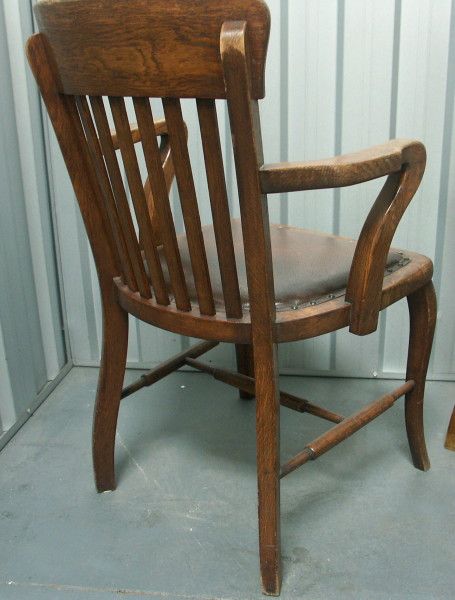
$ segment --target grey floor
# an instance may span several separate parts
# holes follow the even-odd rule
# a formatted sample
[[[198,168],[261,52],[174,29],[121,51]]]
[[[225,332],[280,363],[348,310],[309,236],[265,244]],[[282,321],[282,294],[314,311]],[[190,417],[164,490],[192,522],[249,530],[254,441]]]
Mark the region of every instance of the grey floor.
[[[199,599],[259,599],[256,517],[254,403],[239,401],[234,390],[202,374],[178,373],[124,401],[120,415],[117,458],[118,486],[116,492],[96,495],[92,480],[90,450],[91,417],[97,374],[96,369],[73,369],[58,388],[0,454],[0,599],[5,600],[97,600],[126,598]],[[455,599],[455,454],[443,449],[443,438],[455,396],[455,384],[433,383],[428,386],[426,424],[432,468],[426,475],[411,466],[404,432],[402,402],[333,451],[285,478],[282,483],[283,600],[294,598],[317,600]],[[315,399],[327,407],[347,413],[395,386],[394,382],[285,377],[281,388]],[[284,459],[301,450],[304,444],[327,427],[324,422],[282,408],[282,451]],[[139,373],[128,372],[129,381]]]

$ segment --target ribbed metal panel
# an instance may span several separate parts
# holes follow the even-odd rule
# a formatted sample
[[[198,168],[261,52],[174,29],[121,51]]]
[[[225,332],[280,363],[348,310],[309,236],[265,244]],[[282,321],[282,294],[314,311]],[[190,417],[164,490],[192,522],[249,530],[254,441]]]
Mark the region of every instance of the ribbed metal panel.
[[[16,429],[44,397],[49,383],[56,379],[66,362],[66,354],[62,328],[48,193],[40,102],[25,59],[24,50],[25,40],[34,31],[29,3],[6,2],[0,9],[0,68],[2,84],[0,91],[0,295],[0,447],[16,425]]]

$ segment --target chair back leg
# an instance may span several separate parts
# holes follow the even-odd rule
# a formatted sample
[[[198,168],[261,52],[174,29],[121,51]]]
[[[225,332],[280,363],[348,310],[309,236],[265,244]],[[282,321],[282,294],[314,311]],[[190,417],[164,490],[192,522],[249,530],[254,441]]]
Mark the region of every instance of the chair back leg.
[[[269,595],[279,595],[281,584],[280,518],[280,445],[279,441],[280,433],[280,406],[278,380],[277,349],[275,344],[264,344],[260,346],[254,345],[254,364],[256,376],[256,424],[257,446],[258,500],[259,540],[259,546],[261,577],[263,592]]]
[[[237,370],[240,374],[248,376],[254,378],[254,361],[252,347],[251,345],[241,344],[236,344],[235,347],[236,352]],[[243,390],[239,390],[239,395],[241,399],[253,399],[255,396],[252,394]]]
[[[407,435],[414,466],[419,469],[425,471],[430,468],[430,464],[425,443],[423,419],[423,405],[426,376],[432,345],[436,319],[436,298],[433,284],[430,282],[407,297],[410,317],[410,333],[406,380],[415,380],[415,387],[405,397],[405,414]]]
[[[110,297],[114,295],[113,292],[102,294],[103,306],[103,339],[101,364],[94,412],[92,442],[92,450],[95,481],[98,492],[114,490],[116,486],[114,462],[116,427],[126,364],[128,340],[128,313],[123,310],[114,298]]]

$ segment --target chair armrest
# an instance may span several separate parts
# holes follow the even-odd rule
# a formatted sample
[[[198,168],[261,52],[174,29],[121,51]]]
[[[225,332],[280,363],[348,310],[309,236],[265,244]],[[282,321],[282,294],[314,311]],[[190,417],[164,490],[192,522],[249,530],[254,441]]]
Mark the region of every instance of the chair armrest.
[[[165,119],[159,120],[154,122],[156,134],[158,136],[162,136],[167,134],[167,125]],[[141,135],[137,124],[132,122],[130,126],[133,143],[135,144],[141,141]],[[115,149],[119,149],[119,145],[117,135],[114,129],[111,132],[112,142]]]
[[[316,189],[345,187],[361,183],[400,171],[403,164],[408,160],[412,160],[413,152],[418,151],[417,147],[419,143],[411,140],[401,140],[397,139],[354,153],[316,161],[300,162],[287,162],[263,165],[260,169],[260,180],[263,193],[277,193]]]
[[[401,167],[399,171],[390,174],[370,211],[364,224],[357,243],[350,272],[346,293],[346,301],[352,303],[350,325],[350,331],[359,335],[363,335],[373,332],[377,328],[382,292],[383,281],[387,258],[395,231],[406,209],[418,188],[425,170],[426,158],[425,147],[419,142],[406,142],[401,149]]]
[[[154,122],[154,126],[157,137],[163,137],[160,146],[160,150],[163,172],[164,172],[167,189],[169,194],[175,176],[170,147],[166,120],[162,119]],[[159,222],[155,207],[155,203],[151,189],[149,178],[148,176],[144,185],[144,191],[152,228],[154,242],[157,247],[162,244]],[[135,144],[141,142],[141,133],[136,123],[131,123],[130,126],[133,143]],[[111,131],[112,142],[115,149],[119,148],[118,138],[115,129]],[[187,132],[186,124],[185,131]]]
[[[171,151],[167,125],[165,118],[154,122],[154,126],[157,137],[161,137],[160,151],[162,166],[165,178],[168,194],[169,194],[174,180],[175,174]],[[144,185],[144,190],[149,214],[151,222],[154,242],[156,246],[160,246],[162,243],[158,216],[156,212],[155,204],[149,178],[148,176]],[[141,134],[138,126],[135,122],[130,125],[133,142],[135,144],[141,142]],[[115,149],[119,148],[117,136],[115,131],[111,131],[112,142]],[[185,135],[188,139],[188,128],[184,122]]]

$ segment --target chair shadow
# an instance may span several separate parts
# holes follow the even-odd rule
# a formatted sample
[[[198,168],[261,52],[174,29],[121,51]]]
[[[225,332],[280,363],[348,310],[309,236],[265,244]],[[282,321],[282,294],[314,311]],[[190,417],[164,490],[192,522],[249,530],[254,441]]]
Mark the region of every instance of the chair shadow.
[[[190,377],[203,377],[209,384],[207,388],[215,394],[217,399],[189,396],[168,401],[165,407],[161,401],[156,405],[158,416],[153,410],[155,392],[149,391],[137,393],[136,403],[148,403],[148,407],[141,415],[140,431],[128,435],[128,452],[137,459],[149,453],[151,448],[163,444],[173,444],[181,449],[198,453],[202,461],[208,456],[212,456],[223,464],[233,463],[243,469],[250,469],[255,472],[256,464],[255,433],[255,400],[241,400],[236,390],[212,380],[210,376],[190,374]],[[124,452],[116,462],[117,479],[120,484],[125,473],[130,467],[130,456]],[[119,420],[121,427],[122,413]],[[129,410],[122,407],[122,411]],[[156,393],[159,396],[159,389]]]
[[[120,422],[126,410],[131,411],[133,420],[137,417],[136,413],[140,412],[140,432],[128,433],[128,450],[131,455],[139,458],[161,443],[174,444],[181,448],[197,452],[202,460],[211,455],[223,465],[233,464],[255,474],[256,464],[255,400],[240,400],[237,391],[213,379],[208,375],[188,373],[184,376],[186,383],[184,397],[180,393],[180,384],[176,385],[175,398],[169,398],[169,391],[165,389],[165,400],[160,400],[161,391],[157,386],[140,391],[135,398],[125,400],[132,405],[122,404]],[[392,441],[392,448],[385,442],[376,449],[365,449],[362,443],[362,451],[357,454],[352,468],[356,474],[369,471],[387,452],[394,452],[407,459],[413,469],[406,438],[404,416],[397,418],[397,411],[395,406],[377,422],[366,427],[374,427],[386,427],[387,437]],[[302,449],[303,445],[330,428],[331,424],[306,414],[297,413],[282,407],[281,418],[282,460],[286,459]],[[340,467],[340,453],[335,450],[331,453],[333,460],[329,462],[319,463],[323,474],[335,476]],[[131,458],[125,453],[117,459],[116,470],[119,483],[130,466]],[[324,397],[324,407],[338,412],[344,401],[337,398]],[[394,387],[394,382],[376,382],[378,396]],[[359,402],[348,401],[345,414],[349,414],[360,408]],[[203,378],[204,395],[199,393],[200,383],[192,386],[192,378]],[[280,383],[283,390],[288,388],[285,376]],[[345,380],[347,392],[353,384],[349,380]],[[305,388],[305,377],[302,383]]]

